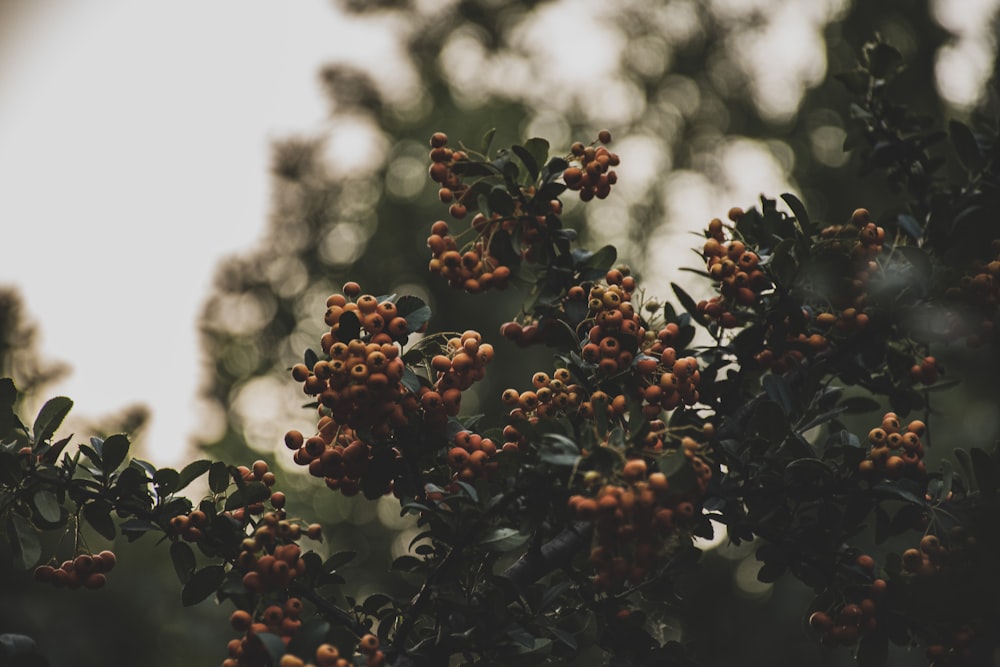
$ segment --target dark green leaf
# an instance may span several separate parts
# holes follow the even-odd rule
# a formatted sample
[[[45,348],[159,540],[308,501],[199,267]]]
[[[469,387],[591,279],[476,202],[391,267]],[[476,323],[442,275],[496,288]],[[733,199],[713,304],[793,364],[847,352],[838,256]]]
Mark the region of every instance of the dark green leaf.
[[[224,567],[220,565],[209,565],[193,574],[182,589],[182,605],[191,606],[204,600],[219,588],[225,577]]]
[[[187,486],[194,480],[209,471],[212,462],[203,458],[202,460],[197,460],[185,466],[180,472],[175,491],[179,491]]]
[[[53,435],[73,406],[73,401],[69,398],[60,396],[51,399],[45,403],[39,412],[34,422],[32,429],[35,442],[46,441]]]
[[[878,630],[873,633],[867,634],[862,637],[859,643],[856,659],[859,667],[881,667],[886,664],[888,653],[888,637],[886,633]]]
[[[930,259],[925,251],[913,246],[896,246],[895,250],[901,254],[914,268],[920,278],[929,278],[932,270],[932,265]]]
[[[274,665],[278,665],[285,652],[285,645],[280,636],[270,632],[261,632],[256,634],[256,636],[264,647],[271,659],[269,664]]]
[[[490,211],[497,213],[503,216],[508,216],[512,215],[515,209],[515,203],[511,196],[505,187],[498,186],[491,189],[487,197],[487,203]]]
[[[163,468],[156,471],[152,478],[157,488],[159,497],[164,497],[176,491],[180,476],[176,470],[169,468]]]
[[[844,408],[846,413],[850,414],[871,412],[880,408],[881,404],[877,401],[869,397],[863,396],[855,396],[844,399],[839,405]]]
[[[975,138],[970,129],[962,123],[956,120],[949,121],[949,133],[957,154],[963,165],[970,171],[975,171],[982,167],[983,163],[983,157],[979,149]]]
[[[869,79],[868,74],[859,69],[849,71],[834,74],[834,78],[844,84],[850,92],[856,95],[862,95],[866,93]]]
[[[55,495],[50,491],[46,489],[40,489],[34,494],[33,499],[34,506],[43,520],[52,523],[58,522],[61,515],[61,507]]]
[[[403,386],[411,392],[415,393],[419,391],[420,387],[419,377],[415,373],[410,366],[406,366],[400,381]]]
[[[894,72],[902,61],[902,57],[899,51],[892,47],[884,43],[878,43],[868,51],[868,62],[869,70],[874,78],[880,79],[884,79]]]
[[[251,481],[246,483],[227,498],[224,509],[228,511],[249,505],[256,502],[260,502],[270,497],[271,493],[269,488],[263,482],[255,481]]]
[[[316,648],[325,641],[326,636],[330,629],[330,624],[322,618],[314,617],[305,621],[294,634],[288,646],[288,651],[296,655],[304,655],[308,656],[315,655]]]
[[[794,405],[792,395],[792,391],[787,381],[784,377],[772,374],[767,374],[762,377],[761,382],[763,388],[768,397],[780,406],[785,415],[791,415],[794,410]]]
[[[551,465],[560,466],[573,466],[580,460],[580,451],[577,445],[569,438],[560,434],[550,433],[545,434],[543,444],[539,451],[539,456],[540,460]]]
[[[328,572],[336,570],[341,568],[345,565],[353,560],[358,554],[354,551],[347,550],[336,553],[332,555],[324,562],[323,567],[324,571]]]
[[[970,450],[970,454],[977,483],[981,492],[986,495],[994,495],[997,490],[997,474],[996,467],[993,460],[985,450],[975,447]]]
[[[130,445],[128,437],[123,434],[116,434],[108,437],[103,444],[101,458],[101,469],[107,474],[114,472],[125,459],[128,453]]]
[[[425,305],[405,315],[405,318],[409,331],[414,332],[418,331],[431,317],[431,309]]]
[[[83,515],[86,521],[103,537],[109,540],[113,540],[116,534],[116,530],[114,522],[110,515],[111,509],[111,505],[107,503],[98,501],[86,504],[83,508]]]
[[[530,536],[522,533],[514,528],[497,528],[486,534],[480,541],[480,545],[484,546],[491,551],[503,552],[512,550],[522,545],[528,540]]]
[[[209,471],[209,486],[211,491],[215,493],[222,493],[228,488],[231,477],[227,465],[220,461],[211,464]]]
[[[613,266],[617,259],[617,251],[615,247],[611,245],[606,245],[588,257],[587,259],[580,263],[579,270],[590,269],[600,271],[607,271]]]
[[[391,571],[411,572],[416,570],[422,566],[424,562],[423,560],[412,556],[405,555],[399,557],[394,560],[391,566]]]
[[[144,519],[135,518],[131,518],[122,523],[120,526],[122,533],[126,535],[130,542],[137,539],[147,532],[151,531],[160,530],[157,525]]]
[[[804,234],[808,237],[815,235],[816,231],[815,227],[810,220],[807,212],[801,201],[794,195],[790,193],[785,193],[780,196],[789,207],[797,220]]]
[[[37,563],[41,555],[41,546],[36,530],[28,520],[18,515],[13,514],[8,524],[8,534],[12,536],[11,545],[15,561],[15,566],[21,569],[29,569]]]
[[[496,133],[496,128],[494,127],[486,131],[483,135],[480,146],[480,151],[483,155],[488,157],[490,148],[494,137]]]
[[[307,348],[304,353],[303,357],[304,363],[308,369],[312,370],[317,362],[318,362],[319,358],[316,352],[309,348]]]
[[[978,491],[978,483],[975,477],[972,461],[968,452],[960,448],[956,448],[952,451],[962,470],[964,478],[969,486],[969,489],[974,492]]]
[[[93,448],[87,445],[81,444],[79,446],[80,451],[95,465],[100,466],[101,462],[100,454]],[[102,443],[102,441],[96,439],[92,439],[92,443],[95,440]]]
[[[671,283],[671,287],[686,312],[697,322],[701,323],[702,319],[697,309],[697,305],[691,296],[676,283]]]
[[[178,578],[182,584],[187,584],[191,579],[196,566],[196,560],[195,555],[192,549],[187,543],[180,541],[171,542],[170,551],[171,559]]]
[[[538,177],[539,169],[538,163],[528,149],[520,145],[513,145],[512,150],[522,162],[528,171],[532,180],[536,179]]]
[[[913,216],[906,214],[900,214],[897,219],[900,230],[901,229],[914,240],[919,240],[922,235],[922,230],[920,225]]]

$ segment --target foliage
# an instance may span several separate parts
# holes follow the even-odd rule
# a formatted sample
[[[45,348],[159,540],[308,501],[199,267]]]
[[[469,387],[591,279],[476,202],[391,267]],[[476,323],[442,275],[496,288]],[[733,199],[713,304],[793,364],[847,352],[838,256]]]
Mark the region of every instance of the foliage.
[[[117,557],[87,552],[84,527],[109,540],[120,532],[130,543],[151,532],[168,545],[185,606],[213,597],[234,607],[227,665],[328,665],[555,664],[597,654],[614,664],[696,665],[697,649],[661,637],[663,610],[685,614],[684,585],[699,567],[704,541],[723,529],[731,544],[753,543],[762,583],[793,576],[816,593],[803,615],[824,645],[854,646],[859,665],[885,664],[891,645],[922,645],[931,664],[981,664],[997,646],[999,451],[989,431],[928,466],[930,443],[950,439],[937,406],[964,380],[995,371],[1000,231],[989,214],[997,209],[1000,147],[995,126],[979,134],[954,120],[942,134],[887,93],[901,56],[886,43],[872,42],[844,81],[858,96],[849,143],[862,147],[865,168],[906,194],[904,205],[880,211],[859,208],[842,224],[814,221],[798,197],[787,193],[707,222],[694,273],[714,294],[698,302],[681,284],[670,285],[676,303],[650,295],[612,246],[584,249],[562,219],[563,199],[612,197],[618,161],[607,131],[558,155],[540,138],[493,152],[490,132],[477,150],[450,148],[443,132],[431,136],[430,174],[455,221],[431,226],[429,268],[453,286],[488,300],[512,283],[525,295],[520,312],[501,327],[502,336],[523,347],[546,345],[553,363],[497,397],[509,412],[503,426],[462,411],[463,394],[485,376],[499,355],[478,331],[433,332],[431,308],[415,295],[367,295],[355,281],[328,297],[320,345],[290,369],[318,418],[314,435],[290,429],[283,440],[294,460],[336,493],[374,500],[391,493],[422,530],[392,567],[409,594],[378,592],[358,601],[342,594],[350,551],[323,558],[299,543],[321,538],[320,526],[289,518],[268,463],[239,466],[199,459],[176,471],[129,457],[129,440],[121,434],[70,447],[73,437],[55,438],[73,402],[62,396],[47,401],[29,427],[14,410],[18,394],[11,380],[0,381],[0,519],[18,564],[57,586],[101,588]],[[68,529],[73,533],[72,557],[57,568],[44,564],[39,532]],[[947,137],[966,171],[957,184],[938,175],[943,162],[930,148]],[[5,657],[35,653],[29,638],[4,635]],[[209,490],[198,503],[179,493],[200,479]]]

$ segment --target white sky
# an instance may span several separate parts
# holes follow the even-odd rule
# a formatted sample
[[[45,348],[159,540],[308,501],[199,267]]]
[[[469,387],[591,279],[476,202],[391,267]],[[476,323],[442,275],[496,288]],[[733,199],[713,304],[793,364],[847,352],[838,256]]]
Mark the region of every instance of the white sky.
[[[15,284],[25,297],[28,314],[39,324],[44,357],[71,363],[72,375],[49,391],[73,397],[77,413],[95,417],[137,402],[154,408],[146,455],[162,464],[179,462],[197,421],[195,398],[200,373],[196,320],[211,284],[214,267],[221,256],[250,248],[264,229],[269,199],[269,144],[274,138],[320,130],[327,110],[315,75],[322,63],[345,54],[354,37],[366,38],[322,0],[297,0],[293,3],[247,1],[25,0],[22,20],[5,35],[0,64],[0,284]]]
[[[251,0],[0,0],[0,160],[0,284],[18,286],[41,332],[44,358],[71,363],[73,373],[50,391],[73,397],[77,413],[93,418],[139,402],[153,409],[145,456],[162,465],[182,463],[189,438],[199,423],[195,398],[201,374],[196,322],[220,257],[252,248],[265,226],[269,205],[269,148],[272,140],[292,135],[331,134],[316,74],[321,64],[337,59],[377,65],[402,76],[396,25],[383,21],[365,22],[340,16],[328,0],[282,2]],[[758,192],[780,193],[787,172],[765,148],[736,140],[724,146],[725,164],[754,164],[752,183],[731,182],[722,191],[694,172],[675,173],[666,190],[683,190],[685,228],[701,225],[733,203],[750,203]],[[957,103],[975,93],[992,51],[982,18],[1000,1],[967,0],[935,0],[940,20],[961,36],[940,58],[942,91]],[[812,6],[813,0],[760,0],[791,6]],[[579,6],[567,1],[558,7],[580,18]],[[402,84],[389,89],[401,95],[420,95]],[[673,247],[678,239],[667,236],[653,242]],[[830,0],[823,11],[835,12],[840,3]],[[760,66],[781,64],[777,55]]]

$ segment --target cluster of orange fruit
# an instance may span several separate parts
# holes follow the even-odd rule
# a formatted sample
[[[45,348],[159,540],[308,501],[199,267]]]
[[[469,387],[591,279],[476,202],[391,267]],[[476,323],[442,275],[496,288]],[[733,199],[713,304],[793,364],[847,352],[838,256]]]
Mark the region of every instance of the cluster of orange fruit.
[[[563,179],[568,189],[578,192],[581,200],[587,202],[594,198],[603,199],[609,195],[612,187],[617,181],[617,174],[611,167],[619,166],[620,157],[603,146],[586,146],[581,142],[575,142],[570,149],[573,160],[563,174]],[[612,139],[610,132],[602,129],[598,135],[598,141],[603,144],[609,144]]]
[[[443,220],[436,221],[431,228],[431,233],[427,240],[427,244],[433,255],[428,265],[430,272],[439,274],[447,279],[452,287],[463,289],[471,293],[478,293],[488,289],[504,290],[508,286],[511,275],[511,268],[489,253],[489,245],[494,225],[486,224],[488,219],[481,213],[477,213],[472,222],[472,228],[477,231],[477,238],[460,250],[455,237],[451,235],[449,225]],[[499,222],[499,216],[493,221]]]
[[[870,446],[866,459],[859,463],[859,472],[868,475],[880,475],[893,479],[905,474],[921,476],[926,474],[926,467],[923,461],[924,447],[921,438],[927,427],[921,420],[912,420],[904,429],[897,414],[889,411],[884,416],[880,426],[872,429],[868,435]]]
[[[595,540],[588,560],[595,569],[593,582],[596,590],[602,592],[618,590],[626,584],[635,585],[641,582],[655,567],[662,551],[677,529],[691,523],[699,510],[699,501],[712,475],[711,467],[699,456],[700,444],[690,438],[684,438],[681,449],[695,472],[698,489],[675,492],[671,490],[668,478],[663,472],[651,471],[646,459],[637,457],[626,461],[621,471],[622,482],[606,484],[598,471],[588,471],[584,476],[584,484],[597,491],[586,494],[575,494],[569,498],[569,508],[577,519],[592,522],[595,528]]]
[[[101,589],[107,582],[107,573],[113,569],[116,563],[116,556],[111,550],[104,550],[97,554],[79,554],[75,558],[64,561],[57,567],[46,564],[41,565],[35,568],[33,574],[36,581],[43,583],[51,583],[57,587],[64,587],[75,590],[81,587],[92,590]]]
[[[490,438],[485,438],[479,434],[468,430],[463,430],[456,434],[453,441],[454,446],[447,451],[447,462],[452,470],[455,479],[466,482],[470,482],[481,477],[487,477],[497,469],[497,463],[492,460],[499,450],[495,442]],[[507,443],[502,447],[503,451],[517,450],[517,444]]]

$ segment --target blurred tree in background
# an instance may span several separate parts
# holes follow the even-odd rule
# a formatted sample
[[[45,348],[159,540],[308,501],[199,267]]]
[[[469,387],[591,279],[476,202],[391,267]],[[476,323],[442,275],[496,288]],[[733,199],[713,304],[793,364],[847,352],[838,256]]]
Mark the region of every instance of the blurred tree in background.
[[[908,66],[895,81],[897,102],[939,117],[968,117],[970,109],[949,106],[934,83],[938,56],[954,39],[935,17],[932,3],[909,1],[692,2],[627,0],[609,5],[564,2],[359,0],[341,2],[342,9],[380,23],[397,34],[401,51],[370,67],[331,62],[319,75],[332,107],[326,132],[282,140],[274,146],[271,220],[257,251],[228,260],[221,266],[202,318],[206,365],[204,396],[216,417],[205,424],[202,445],[211,456],[233,462],[263,458],[283,469],[292,515],[319,517],[327,526],[327,549],[352,548],[368,565],[348,581],[344,592],[360,597],[379,589],[403,594],[408,583],[381,574],[414,534],[393,502],[369,503],[336,495],[291,472],[280,439],[290,425],[310,429],[310,414],[290,390],[287,370],[320,335],[326,297],[350,277],[372,294],[414,293],[431,303],[439,330],[463,330],[465,320],[479,321],[501,358],[520,361],[498,365],[466,398],[465,412],[487,411],[487,421],[501,422],[494,397],[543,362],[545,350],[523,350],[492,334],[522,300],[514,289],[485,303],[428,278],[424,245],[430,223],[442,215],[426,175],[426,138],[437,129],[469,141],[495,126],[501,144],[539,135],[558,145],[591,140],[602,126],[614,131],[616,151],[623,156],[621,195],[566,216],[592,248],[609,241],[650,285],[678,279],[680,268],[694,266],[689,234],[734,204],[753,204],[758,193],[799,192],[814,218],[838,222],[869,201],[886,210],[910,200],[879,178],[858,178],[859,157],[842,149],[851,129],[851,91],[833,75],[853,69],[861,45],[877,32],[901,50]],[[225,613],[206,604],[181,614],[170,560],[147,544],[149,558],[130,558],[93,613],[93,600],[35,588],[25,580],[4,581],[0,626],[36,637],[54,664],[148,664],[216,664]],[[662,618],[664,631],[691,642],[706,664],[852,664],[849,654],[822,653],[800,622],[810,591],[795,580],[757,589],[733,573],[749,551],[723,547],[710,554],[686,591],[685,627],[671,617]],[[2,369],[24,389],[52,378],[52,367],[38,364],[24,335],[0,336]],[[16,300],[0,306],[0,331],[22,331]],[[923,664],[923,657],[899,653],[892,664]],[[75,638],[60,647],[60,635]]]

